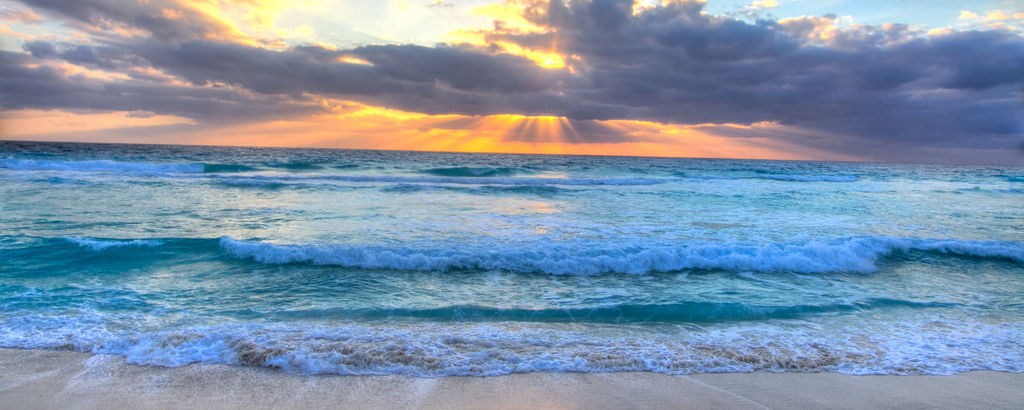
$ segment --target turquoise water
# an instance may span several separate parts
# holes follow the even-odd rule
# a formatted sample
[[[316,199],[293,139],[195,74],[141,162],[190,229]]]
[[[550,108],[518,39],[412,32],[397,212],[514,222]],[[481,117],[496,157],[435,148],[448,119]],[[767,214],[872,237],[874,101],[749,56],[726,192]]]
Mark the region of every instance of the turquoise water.
[[[266,366],[304,374],[490,375],[538,371],[652,371],[672,374],[753,371],[824,371],[857,374],[948,374],[971,370],[1024,372],[1024,168],[686,159],[0,142],[0,346],[75,350],[124,355],[130,363],[176,366],[195,362]]]

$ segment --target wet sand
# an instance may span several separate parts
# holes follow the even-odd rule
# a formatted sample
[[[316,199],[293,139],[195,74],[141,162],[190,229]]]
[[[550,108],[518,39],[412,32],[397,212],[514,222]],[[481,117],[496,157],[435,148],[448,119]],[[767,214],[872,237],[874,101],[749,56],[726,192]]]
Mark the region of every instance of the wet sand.
[[[1024,373],[972,372],[949,376],[851,376],[829,373],[764,373],[675,376],[650,373],[560,374],[538,373],[491,377],[456,377],[428,379],[399,376],[299,376],[269,369],[218,365],[192,365],[175,368],[129,365],[119,356],[90,354],[67,351],[0,349],[0,407],[14,409],[278,409],[578,409],[722,409],[1019,409],[1024,401]]]

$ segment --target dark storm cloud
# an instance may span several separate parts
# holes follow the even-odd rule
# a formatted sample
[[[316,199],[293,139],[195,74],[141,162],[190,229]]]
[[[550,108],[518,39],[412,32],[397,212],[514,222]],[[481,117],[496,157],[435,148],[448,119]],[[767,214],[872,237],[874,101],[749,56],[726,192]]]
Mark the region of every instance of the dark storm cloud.
[[[195,83],[214,81],[240,84],[256,92],[282,94],[308,92],[348,95],[378,95],[382,94],[463,92],[505,94],[541,92],[554,86],[563,73],[543,69],[524,58],[507,55],[494,55],[448,46],[426,47],[410,45],[367,46],[341,52],[315,47],[300,47],[281,52],[229,43],[190,41],[173,46],[149,44],[133,46],[135,53],[159,68],[179,75]],[[341,62],[337,59],[347,55],[358,57],[370,62],[373,66]]]
[[[701,2],[675,3],[634,15],[628,1],[596,0],[563,2],[536,2],[527,14],[533,22],[551,29],[549,34],[493,33],[490,38],[537,48],[556,44],[561,53],[579,56],[582,81],[570,83],[566,94],[587,101],[600,109],[584,110],[580,104],[562,114],[577,118],[632,118],[675,123],[752,123],[765,121],[811,128],[835,134],[945,147],[983,146],[991,148],[1015,146],[1021,138],[1024,125],[1024,38],[1009,31],[973,31],[921,36],[905,26],[855,27],[835,32],[828,40],[812,35],[823,19],[745,22],[702,14]],[[834,141],[822,141],[818,147],[827,148]]]
[[[343,51],[330,50],[318,47],[299,47],[278,51],[232,43],[191,40],[174,44],[155,42],[109,44],[102,46],[76,46],[35,41],[24,45],[33,58],[69,61],[88,67],[128,69],[138,67],[152,67],[198,86],[222,84],[237,87],[259,95],[279,95],[301,100],[307,95],[339,96],[406,110],[435,114],[461,113],[470,115],[504,113],[544,114],[560,109],[552,90],[568,73],[564,70],[547,70],[522,57],[486,54],[477,50],[448,46],[430,48],[412,45],[392,46],[369,46]],[[11,70],[13,84],[16,76],[46,75],[53,77],[53,87],[70,87],[75,83],[44,65],[32,68],[28,56],[21,56],[19,70]],[[5,106],[17,104],[34,108],[57,108],[48,106],[32,106],[37,99],[12,98]],[[373,66],[339,61],[344,56],[358,57],[370,62]],[[126,105],[133,98],[160,98],[153,96],[124,96]],[[209,114],[204,110],[186,117]]]
[[[390,45],[361,47],[354,50],[354,54],[374,64],[376,72],[395,80],[425,83],[439,81],[455,89],[464,91],[491,92],[506,94],[540,92],[550,89],[566,76],[563,70],[549,70],[538,67],[530,60],[505,54],[496,55],[484,54],[474,49],[464,49],[448,46],[440,46],[431,48],[407,45]]]
[[[324,108],[313,104],[295,104],[292,100],[273,96],[259,95],[226,87],[186,87],[146,81],[128,81],[108,82],[79,73],[70,72],[54,66],[34,64],[39,61],[29,55],[0,51],[0,87],[3,97],[0,101],[0,107],[7,109],[50,109],[54,108],[114,111],[149,111],[159,114],[174,115],[206,122],[233,122],[250,120],[256,118],[270,118],[305,113],[321,112]]]
[[[23,49],[28,52],[34,57],[41,59],[59,59],[74,64],[99,68],[107,70],[123,69],[146,64],[143,60],[120,48],[105,46],[93,46],[42,41],[29,41],[23,45]]]
[[[1024,38],[1011,31],[971,31],[924,35],[905,25],[855,26],[821,35],[834,16],[748,22],[703,13],[703,2],[683,1],[634,12],[632,0],[533,1],[524,16],[547,31],[531,34],[497,25],[485,37],[492,47],[453,46],[375,45],[339,51],[311,46],[272,50],[229,41],[229,29],[198,14],[195,19],[166,17],[162,10],[175,2],[128,3],[111,0],[23,0],[37,11],[96,28],[120,25],[149,31],[151,38],[108,37],[89,45],[41,42],[24,43],[25,54],[5,53],[2,90],[4,108],[65,108],[95,104],[93,108],[143,110],[210,121],[218,115],[272,115],[275,104],[282,110],[312,110],[309,105],[294,105],[317,95],[430,114],[510,114],[563,116],[578,124],[596,124],[592,120],[629,119],[681,124],[773,122],[818,132],[829,138],[808,138],[804,135],[771,135],[775,139],[848,154],[884,159],[884,146],[1018,150],[1024,135]],[[555,50],[566,57],[567,68],[543,69],[526,58],[497,53],[496,41],[541,51]],[[99,82],[33,63],[37,61],[60,61],[127,74],[132,80]],[[592,130],[579,133],[579,142],[630,141],[626,134]],[[191,86],[160,83],[149,68],[187,81]],[[372,65],[350,64],[341,57],[356,57]]]

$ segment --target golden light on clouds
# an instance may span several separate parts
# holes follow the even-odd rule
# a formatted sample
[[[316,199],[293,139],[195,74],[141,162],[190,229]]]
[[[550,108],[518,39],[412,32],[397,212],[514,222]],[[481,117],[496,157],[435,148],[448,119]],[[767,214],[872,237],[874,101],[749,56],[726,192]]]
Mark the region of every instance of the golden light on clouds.
[[[762,132],[766,134],[795,131],[772,123],[748,125],[679,125],[630,120],[573,121],[564,117],[507,115],[468,116],[460,115],[428,115],[342,101],[323,101],[336,108],[339,113],[286,120],[215,126],[195,126],[191,120],[178,117],[124,112],[102,113],[78,113],[63,111],[21,111],[4,122],[4,132],[11,139],[112,142],[138,142],[135,133],[153,126],[155,138],[186,144],[238,146],[297,147],[506,153],[684,157],[717,158],[806,159],[836,158],[835,153],[827,153],[762,137],[739,138],[716,135],[715,129],[736,128]],[[161,126],[183,125],[167,130],[160,134]],[[860,160],[856,156],[839,159]]]
[[[164,115],[156,115],[146,112],[75,112],[59,110],[20,110],[7,113],[2,120],[2,128],[0,132],[6,137],[15,137],[19,139],[34,139],[39,136],[48,136],[59,141],[69,141],[75,139],[76,134],[85,132],[138,127],[147,127],[178,124],[194,124],[194,121],[186,118]]]
[[[531,59],[540,67],[555,69],[566,67],[565,57],[557,52],[557,44],[553,44],[545,49],[529,49],[511,42],[489,39],[490,30],[455,30],[443,36],[444,40],[451,43],[459,43],[480,46],[496,46],[506,53]],[[506,32],[523,33],[544,33],[545,29],[536,25],[525,18],[526,5],[518,2],[511,1],[503,3],[494,3],[474,9],[471,15],[490,18],[494,21],[495,28]]]
[[[354,56],[350,56],[346,55],[347,56],[342,56],[337,59],[338,62],[346,63],[351,64],[363,65],[372,66],[373,64],[366,60]]]
[[[458,30],[447,34],[443,37],[446,42],[458,44],[467,44],[484,47],[489,46],[496,46],[506,53],[531,59],[540,67],[555,69],[562,68],[566,66],[564,57],[557,52],[551,51],[528,49],[514,43],[501,41],[491,41],[486,38],[486,32],[477,30]]]
[[[125,80],[131,78],[127,75],[122,73],[106,71],[99,69],[91,68],[80,65],[60,61],[56,62],[52,61],[46,61],[41,64],[35,66],[45,66],[51,69],[63,73],[66,77],[75,76],[89,80],[84,83],[86,87],[97,89],[103,89],[104,83],[114,80]]]
[[[324,2],[317,0],[179,0],[180,9],[163,9],[164,16],[170,19],[189,18],[182,10],[188,10],[217,23],[220,29],[206,34],[209,39],[229,40],[253,46],[279,45],[281,39],[294,37],[303,38],[312,38],[314,29],[306,24],[292,28],[275,26],[277,21],[282,12],[321,7]]]
[[[246,35],[235,20],[231,18],[224,8],[213,2],[201,1],[183,1],[182,5],[189,8],[210,19],[219,23],[221,30],[208,32],[206,36],[211,39],[230,38],[236,41],[252,45],[257,44]]]
[[[507,1],[503,3],[494,3],[479,7],[473,10],[470,14],[474,16],[489,18],[495,20],[495,26],[499,26],[503,29],[517,31],[526,33],[531,32],[544,32],[543,28],[538,26],[524,17],[528,6],[525,2]]]
[[[563,57],[557,53],[532,50],[523,48],[513,43],[499,42],[493,43],[502,47],[507,53],[528,58],[534,61],[538,66],[546,68],[555,69],[565,67],[565,62]]]

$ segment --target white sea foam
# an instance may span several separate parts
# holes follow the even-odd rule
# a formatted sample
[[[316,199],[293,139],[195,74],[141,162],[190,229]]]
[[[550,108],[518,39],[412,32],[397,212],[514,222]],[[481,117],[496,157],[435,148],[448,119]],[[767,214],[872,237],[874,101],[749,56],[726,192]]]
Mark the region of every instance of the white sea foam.
[[[84,161],[56,161],[34,160],[23,160],[9,158],[0,160],[0,167],[15,170],[46,170],[92,172],[116,172],[139,173],[202,173],[204,169],[204,164],[188,163],[169,163],[161,164],[126,162],[116,162],[108,160]]]
[[[155,247],[163,245],[164,241],[154,240],[141,240],[143,239],[131,240],[103,239],[66,236],[62,238],[67,241],[78,245],[82,247],[90,248],[94,251],[102,251],[110,248],[127,247]]]
[[[427,184],[482,185],[507,185],[540,186],[562,185],[569,186],[596,186],[605,185],[614,186],[653,185],[665,183],[671,180],[652,178],[551,178],[529,177],[456,177],[433,176],[343,175],[312,175],[308,176],[258,175],[236,176],[225,179],[237,184],[244,180],[255,181],[269,181],[278,183],[328,181],[363,183]]]
[[[951,374],[973,370],[1024,372],[1024,347],[1021,343],[1022,323],[950,322],[936,319],[855,323],[842,320],[820,328],[766,323],[698,330],[681,330],[673,334],[620,336],[598,334],[566,328],[504,322],[490,323],[296,324],[228,323],[211,326],[196,326],[164,331],[114,334],[99,323],[111,320],[85,316],[35,316],[1,322],[6,332],[0,333],[0,346],[24,348],[66,348],[97,353],[125,355],[127,363],[175,367],[194,363],[263,366],[304,374],[372,375],[399,374],[417,377],[488,376],[532,372],[590,372],[645,371],[673,374],[764,371],[837,372],[851,374]]]
[[[875,260],[898,251],[931,251],[968,256],[1008,259],[1024,263],[1024,244],[1013,242],[987,241],[970,241],[877,237],[860,237],[834,241],[816,241],[796,243],[687,242],[674,246],[612,248],[550,245],[540,249],[524,249],[520,246],[504,249],[468,247],[446,248],[417,248],[350,245],[279,245],[266,242],[251,242],[222,237],[220,241],[221,249],[230,256],[274,264],[306,263],[375,269],[438,271],[465,269],[498,270],[517,272],[538,272],[560,275],[589,275],[614,272],[636,274],[694,269],[713,269],[761,271],[783,271],[805,273],[828,272],[870,272],[875,270]]]
[[[856,182],[860,178],[853,176],[818,175],[770,175],[744,176],[725,176],[703,175],[684,175],[685,178],[694,179],[717,180],[763,179],[781,181],[804,182]]]
[[[835,176],[821,175],[815,176],[793,175],[766,175],[760,178],[784,181],[805,182],[854,182],[858,180],[858,177],[848,176]]]
[[[82,351],[91,351],[104,341],[116,337],[106,326],[110,316],[90,311],[71,316],[62,316],[46,314],[35,314],[16,317],[4,316],[0,322],[0,347],[15,348],[33,348],[72,349]]]

